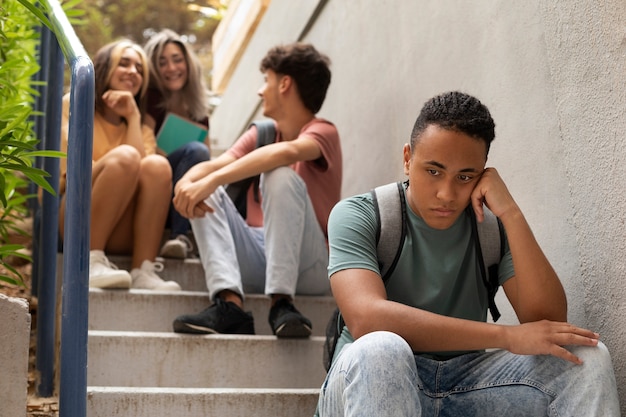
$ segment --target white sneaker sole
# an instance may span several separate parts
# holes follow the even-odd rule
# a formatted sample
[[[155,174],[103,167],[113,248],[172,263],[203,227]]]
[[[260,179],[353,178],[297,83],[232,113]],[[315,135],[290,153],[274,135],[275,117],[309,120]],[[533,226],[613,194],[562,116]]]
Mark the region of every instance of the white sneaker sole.
[[[131,285],[131,279],[130,274],[123,272],[126,272],[121,270],[119,274],[110,274],[92,277],[89,278],[89,286],[94,288],[109,289],[129,289]]]
[[[167,242],[162,248],[160,252],[160,256],[165,258],[184,259],[187,257],[187,248],[182,244],[172,244],[168,245]]]
[[[173,281],[163,281],[162,283],[145,285],[139,284],[133,284],[132,287],[134,289],[141,289],[157,291],[171,291],[169,292],[177,291],[181,291],[181,288],[179,284]]]

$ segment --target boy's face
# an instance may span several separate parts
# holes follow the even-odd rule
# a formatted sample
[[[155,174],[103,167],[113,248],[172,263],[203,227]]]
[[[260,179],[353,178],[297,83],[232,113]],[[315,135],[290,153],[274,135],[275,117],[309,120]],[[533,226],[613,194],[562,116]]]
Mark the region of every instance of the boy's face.
[[[415,149],[411,150],[408,144],[404,146],[404,172],[409,178],[409,186],[407,192],[407,200],[412,210],[426,222],[430,227],[441,230],[449,228],[461,214],[470,202],[470,196],[482,173],[487,159],[485,142],[460,132],[445,129],[430,124],[415,143]]]
[[[272,70],[268,70],[263,73],[264,79],[264,83],[258,91],[258,95],[262,98],[263,104],[263,115],[267,117],[276,118],[278,110],[279,100],[279,89],[281,77]]]

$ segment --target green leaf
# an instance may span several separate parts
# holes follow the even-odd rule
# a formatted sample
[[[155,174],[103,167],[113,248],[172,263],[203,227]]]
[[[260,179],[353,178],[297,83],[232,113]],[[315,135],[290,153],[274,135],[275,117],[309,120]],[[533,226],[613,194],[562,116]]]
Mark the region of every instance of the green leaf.
[[[15,252],[21,249],[25,249],[23,245],[15,244],[5,244],[7,245],[0,246],[0,257],[3,256],[11,255]]]
[[[59,151],[45,150],[41,150],[39,151],[35,151],[29,152],[26,154],[30,157],[51,157],[64,158],[67,156],[65,152]]]
[[[54,33],[54,29],[51,23],[47,17],[45,15],[42,10],[27,0],[18,0],[18,2],[19,2],[27,8],[45,25]]]

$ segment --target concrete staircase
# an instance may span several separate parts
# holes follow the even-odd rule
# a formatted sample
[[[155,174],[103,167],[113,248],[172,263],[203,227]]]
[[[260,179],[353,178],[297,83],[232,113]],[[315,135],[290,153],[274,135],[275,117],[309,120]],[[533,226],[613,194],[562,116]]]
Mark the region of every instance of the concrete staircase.
[[[209,305],[202,267],[197,259],[180,260],[163,260],[165,268],[161,275],[164,279],[178,281],[185,291],[172,293],[137,290],[108,290],[90,289],[88,365],[88,417],[196,417],[227,416],[286,417],[313,416],[319,391],[325,375],[322,361],[325,325],[336,305],[331,297],[296,297],[296,307],[313,322],[313,336],[308,339],[278,339],[272,335],[268,324],[269,302],[264,295],[247,295],[245,308],[254,314],[256,336],[222,335],[185,335],[172,333],[172,321],[177,315],[201,311]],[[111,257],[120,268],[129,269],[129,258]]]

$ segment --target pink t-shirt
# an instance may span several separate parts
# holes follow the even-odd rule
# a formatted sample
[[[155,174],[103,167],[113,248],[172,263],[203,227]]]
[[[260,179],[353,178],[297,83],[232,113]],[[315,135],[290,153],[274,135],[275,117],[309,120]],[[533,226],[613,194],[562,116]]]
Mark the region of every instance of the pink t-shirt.
[[[305,125],[301,130],[298,137],[305,137],[315,140],[320,148],[322,156],[315,161],[300,161],[290,166],[304,180],[319,223],[324,233],[327,234],[327,222],[330,211],[340,199],[342,176],[342,155],[338,132],[335,126],[327,120],[316,118]],[[253,127],[243,134],[227,152],[232,156],[237,159],[256,149],[257,128]],[[263,226],[263,218],[260,203],[255,202],[251,188],[248,193],[247,212],[246,220],[249,225],[254,227]],[[277,136],[275,142],[281,142],[280,134],[277,130]]]

